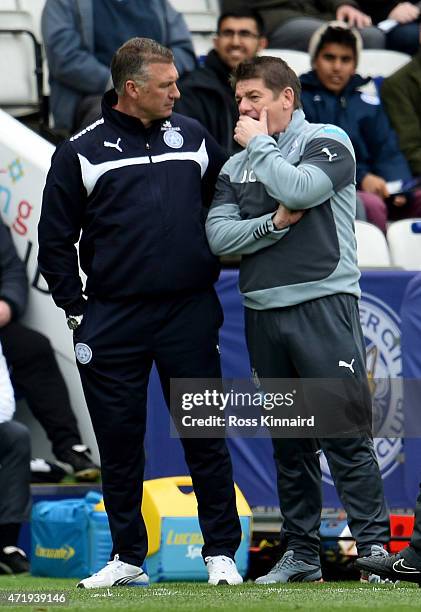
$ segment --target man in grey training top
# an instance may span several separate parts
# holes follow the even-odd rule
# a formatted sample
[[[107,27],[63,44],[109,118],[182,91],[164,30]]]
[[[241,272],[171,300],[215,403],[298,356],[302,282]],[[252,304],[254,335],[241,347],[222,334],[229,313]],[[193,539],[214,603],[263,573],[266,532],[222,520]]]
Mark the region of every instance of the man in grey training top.
[[[360,389],[361,415],[370,412],[370,398],[365,369],[365,347],[358,314],[359,281],[353,225],[355,213],[355,157],[351,143],[345,132],[334,125],[308,124],[300,107],[300,84],[295,74],[281,58],[259,57],[239,65],[233,76],[240,116],[234,137],[246,150],[230,158],[221,170],[213,203],[207,221],[207,234],[213,253],[243,255],[240,270],[240,289],[244,296],[247,343],[252,367],[258,378],[292,378],[339,379]],[[379,469],[370,435],[361,433],[346,438],[298,439],[273,439],[284,533],[287,541],[287,552],[268,574],[258,579],[259,583],[320,580],[319,533],[321,506],[321,475],[318,450],[325,452],[334,481],[348,516],[349,525],[360,555],[385,555],[383,544],[389,540],[389,521]]]

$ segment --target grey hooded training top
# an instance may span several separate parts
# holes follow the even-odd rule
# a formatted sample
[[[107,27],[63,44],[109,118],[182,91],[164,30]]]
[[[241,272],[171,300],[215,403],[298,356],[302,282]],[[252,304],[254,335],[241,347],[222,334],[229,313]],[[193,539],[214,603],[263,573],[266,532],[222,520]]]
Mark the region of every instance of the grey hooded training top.
[[[289,306],[336,293],[348,293],[360,297],[354,224],[356,202],[355,179],[355,157],[352,145],[346,133],[336,126],[327,124],[311,124],[306,121],[302,110],[295,110],[288,128],[278,138],[262,135],[252,138],[246,149],[230,158],[220,172],[215,195],[206,224],[207,235],[212,251],[219,255],[233,254],[242,255],[240,270],[240,290],[244,296],[246,306],[258,310]],[[306,210],[298,223],[279,231],[274,228],[272,218],[280,201],[290,210]]]

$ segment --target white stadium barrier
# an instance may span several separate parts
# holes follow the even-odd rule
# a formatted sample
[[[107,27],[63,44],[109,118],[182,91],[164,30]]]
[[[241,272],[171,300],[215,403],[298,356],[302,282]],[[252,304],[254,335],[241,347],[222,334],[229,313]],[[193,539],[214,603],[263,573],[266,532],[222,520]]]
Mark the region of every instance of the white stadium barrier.
[[[54,305],[44,280],[39,274],[37,266],[37,227],[41,210],[42,192],[54,149],[52,145],[9,115],[0,110],[0,213],[4,222],[10,226],[12,235],[20,256],[27,264],[27,272],[30,285],[29,304],[24,321],[28,326],[45,334],[50,340],[55,351],[59,365],[68,386],[72,404],[85,442],[93,449],[96,456],[96,444],[86,406],[75,362],[71,332],[67,328],[64,313]],[[24,416],[32,431],[42,431],[35,421],[28,419]],[[46,457],[44,446],[37,450],[37,440],[32,449]]]

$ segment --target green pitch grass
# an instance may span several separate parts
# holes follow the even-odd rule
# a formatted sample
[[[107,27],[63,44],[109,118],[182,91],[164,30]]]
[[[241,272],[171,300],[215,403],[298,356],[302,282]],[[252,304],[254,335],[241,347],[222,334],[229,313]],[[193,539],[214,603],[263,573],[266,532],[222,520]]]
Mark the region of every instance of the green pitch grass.
[[[0,610],[6,612],[8,608],[38,612],[49,612],[55,609],[58,612],[85,612],[89,610],[105,612],[189,612],[240,611],[279,612],[290,611],[317,612],[321,611],[356,612],[366,610],[378,610],[384,612],[403,612],[421,610],[421,589],[416,585],[402,583],[398,586],[388,585],[364,585],[354,582],[335,582],[320,584],[290,584],[283,586],[267,586],[250,583],[235,587],[227,586],[216,587],[202,583],[158,583],[146,588],[139,587],[90,590],[76,589],[76,580],[68,579],[34,578],[29,576],[12,577],[0,576]],[[65,594],[68,604],[52,606],[46,603],[28,604],[24,606],[10,603],[5,605],[4,594],[15,593],[25,594],[34,593],[47,593],[51,591]]]

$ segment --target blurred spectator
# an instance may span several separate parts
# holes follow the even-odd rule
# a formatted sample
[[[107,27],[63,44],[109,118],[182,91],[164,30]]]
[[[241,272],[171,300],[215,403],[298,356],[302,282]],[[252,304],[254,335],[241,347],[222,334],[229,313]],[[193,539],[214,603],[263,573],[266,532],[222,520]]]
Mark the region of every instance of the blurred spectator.
[[[400,147],[409,163],[413,175],[420,177],[421,173],[421,48],[411,62],[383,81],[381,92],[381,97],[392,124],[398,135]]]
[[[50,105],[56,129],[68,133],[89,125],[101,115],[100,101],[104,91],[112,86],[110,68],[111,58],[118,47],[132,37],[138,36],[151,38],[171,48],[174,54],[176,66],[180,74],[193,70],[196,66],[196,60],[189,31],[182,15],[173,9],[168,0],[83,0],[47,0],[42,14],[42,32],[48,61],[50,82]]]
[[[292,0],[221,0],[221,11],[225,12],[241,7],[247,7],[258,11],[264,22],[270,48],[286,48],[307,51],[311,36],[323,23],[335,19],[348,22],[360,29],[365,48],[384,48],[384,34],[372,25],[371,18],[359,9],[359,3],[354,0],[303,0],[299,2]]]
[[[380,27],[384,33],[385,41],[384,46],[388,49],[404,52],[414,56],[419,47],[419,30],[420,4],[418,0],[401,2],[398,0],[359,0],[358,3],[362,11],[369,15],[375,25]],[[352,21],[349,25],[355,25]]]
[[[6,363],[0,346],[0,492],[0,574],[16,574],[29,571],[29,564],[24,551],[17,547],[21,524],[29,518],[31,501],[30,492],[29,464],[30,460],[30,437],[27,428],[19,423],[12,421],[15,408],[15,401]]]
[[[80,480],[95,480],[99,475],[99,468],[93,463],[86,446],[82,444],[75,416],[72,410],[67,389],[49,341],[45,336],[21,324],[18,320],[26,308],[28,288],[24,264],[19,258],[8,228],[0,219],[0,340],[7,363],[11,371],[11,376],[14,386],[25,398],[31,411],[44,428],[52,444],[53,451],[58,460]]]
[[[178,86],[182,97],[175,103],[175,111],[196,119],[207,129],[228,154],[232,154],[242,149],[233,139],[234,128],[239,118],[239,114],[234,92],[229,82],[230,73],[239,63],[255,56],[258,51],[266,46],[267,42],[263,33],[263,23],[260,17],[251,11],[245,9],[222,14],[218,19],[217,28],[217,33],[213,41],[214,49],[210,51],[206,57],[204,67],[196,70],[179,81]]]
[[[347,132],[355,149],[357,186],[366,208],[367,220],[375,224],[385,232],[387,219],[394,220],[400,218],[416,216],[421,212],[421,202],[419,197],[401,194],[390,195],[388,183],[395,181],[406,181],[412,178],[408,164],[398,146],[397,138],[380,103],[378,96],[365,93],[360,89],[371,81],[355,73],[362,44],[358,32],[339,22],[323,25],[312,37],[309,48],[313,70],[301,76],[303,108],[307,119],[313,123],[331,123],[337,125]]]

